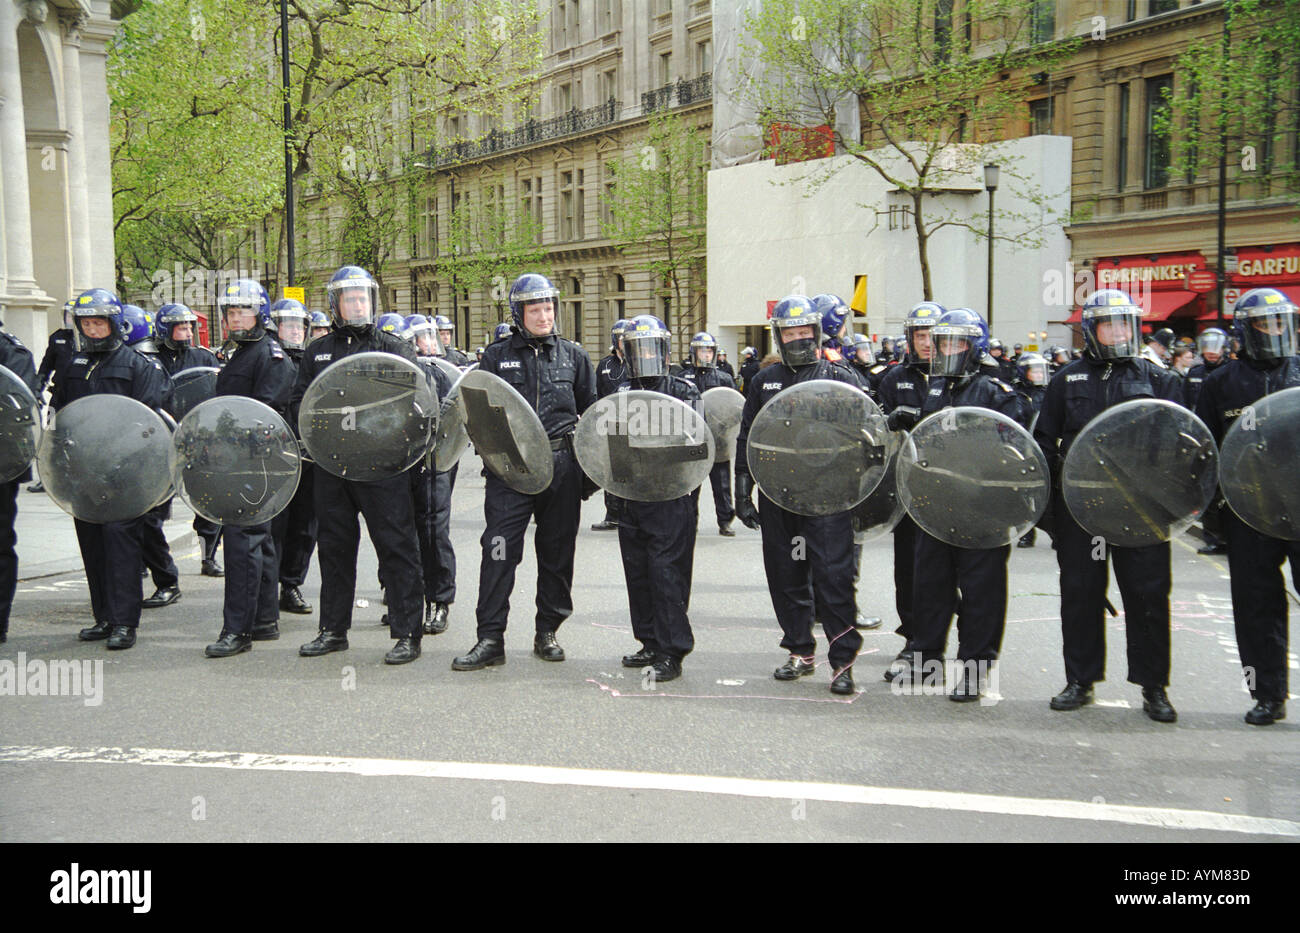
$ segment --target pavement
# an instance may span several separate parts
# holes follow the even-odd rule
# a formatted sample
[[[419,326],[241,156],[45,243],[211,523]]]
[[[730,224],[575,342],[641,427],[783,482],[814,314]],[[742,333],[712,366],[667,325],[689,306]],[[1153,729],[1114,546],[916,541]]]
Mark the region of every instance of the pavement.
[[[318,616],[281,615],[282,637],[231,659],[208,660],[201,649],[218,636],[224,581],[201,577],[187,509],[178,501],[168,531],[182,575],[182,600],[145,613],[136,647],[123,653],[76,641],[76,630],[90,623],[88,596],[70,520],[42,495],[21,492],[18,525],[21,581],[0,663],[25,661],[31,690],[0,689],[0,840],[9,841],[852,841],[1297,841],[1300,837],[1300,706],[1288,722],[1257,729],[1241,721],[1250,706],[1236,653],[1225,558],[1197,555],[1191,536],[1173,542],[1173,726],[1143,716],[1139,688],[1125,682],[1123,617],[1107,620],[1109,680],[1097,685],[1097,704],[1073,713],[1052,712],[1046,701],[1063,687],[1057,566],[1046,539],[1011,554],[1008,621],[995,692],[987,703],[954,704],[941,695],[897,696],[880,676],[902,643],[893,629],[892,545],[888,536],[865,546],[858,602],[887,623],[864,637],[853,697],[831,695],[827,665],[794,684],[776,682],[771,672],[785,659],[763,576],[759,534],[738,525],[735,539],[717,536],[709,490],[703,491],[690,615],[697,643],[680,680],[658,685],[618,663],[633,648],[616,534],[588,530],[603,514],[600,495],[584,504],[572,616],[558,632],[568,660],[550,664],[533,657],[529,610],[537,574],[531,546],[518,572],[504,667],[453,673],[450,659],[472,647],[484,486],[476,459],[467,454],[454,492],[452,524],[460,587],[447,634],[426,637],[420,660],[390,668],[373,550],[362,544],[350,651],[302,659],[296,649],[314,636]],[[68,805],[94,780],[114,788],[111,808]],[[87,661],[85,681],[54,690],[56,662]],[[303,595],[317,604],[320,584],[315,560]]]

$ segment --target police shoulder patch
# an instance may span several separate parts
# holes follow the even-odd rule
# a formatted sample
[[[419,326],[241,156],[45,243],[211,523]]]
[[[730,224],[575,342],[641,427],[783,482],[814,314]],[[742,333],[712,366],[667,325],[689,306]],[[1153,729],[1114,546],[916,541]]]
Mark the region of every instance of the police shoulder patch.
[[[269,341],[271,357],[275,359],[283,359],[285,356],[284,352],[280,344],[273,339]]]

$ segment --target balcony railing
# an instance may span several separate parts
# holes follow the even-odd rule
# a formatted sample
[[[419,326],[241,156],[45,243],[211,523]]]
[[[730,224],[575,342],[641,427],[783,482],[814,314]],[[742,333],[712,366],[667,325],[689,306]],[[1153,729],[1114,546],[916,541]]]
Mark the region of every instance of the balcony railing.
[[[711,73],[705,73],[694,79],[678,81],[641,94],[642,114],[648,114],[671,106],[674,98],[679,107],[711,98]]]
[[[546,120],[533,120],[509,130],[493,130],[478,140],[457,142],[446,146],[430,148],[423,153],[412,157],[412,161],[419,161],[434,167],[439,167],[483,158],[536,143],[559,138],[610,124],[617,120],[620,110],[619,102],[612,97],[604,103],[581,111],[575,109]]]

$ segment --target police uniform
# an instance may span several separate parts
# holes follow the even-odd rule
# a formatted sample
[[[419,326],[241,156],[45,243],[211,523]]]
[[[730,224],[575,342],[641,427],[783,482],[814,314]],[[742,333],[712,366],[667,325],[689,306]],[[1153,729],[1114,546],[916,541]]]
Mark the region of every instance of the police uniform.
[[[1034,435],[1048,460],[1054,479],[1050,520],[1060,571],[1061,607],[1064,663],[1068,682],[1087,688],[1104,679],[1107,561],[1094,559],[1095,539],[1075,522],[1064,502],[1059,487],[1060,469],[1075,438],[1088,422],[1109,407],[1134,399],[1153,398],[1181,402],[1181,382],[1163,366],[1144,357],[1107,361],[1089,355],[1060,367],[1048,386]],[[1129,681],[1147,687],[1167,687],[1170,668],[1170,546],[1168,542],[1139,547],[1107,546],[1124,603]]]
[[[468,366],[470,361],[466,355],[460,350],[453,346],[444,346],[444,354],[447,360],[455,366],[461,368]]]
[[[612,393],[631,386],[626,361],[612,353],[601,359],[596,368],[596,390],[597,398],[603,398]],[[605,515],[601,522],[593,526],[593,530],[608,530],[617,525],[619,513],[624,500],[604,491]]]
[[[35,395],[41,396],[52,377],[55,387],[63,375],[74,354],[75,345],[73,329],[65,327],[56,330],[50,335],[46,350],[39,368],[36,372],[37,382]]]
[[[292,599],[289,590],[296,591],[304,585],[318,533],[318,523],[314,503],[316,467],[305,459],[301,464],[299,484],[288,506],[272,520],[272,533],[279,567],[280,609],[301,614],[311,613],[311,607],[302,600],[300,592],[297,600]],[[293,368],[294,382],[305,350],[281,345]]]
[[[15,527],[19,486],[30,478],[30,468],[22,474],[0,485],[0,642],[6,641],[12,604],[16,590],[18,559],[16,551],[17,537]],[[32,354],[17,337],[5,331],[0,331],[0,364],[9,369],[30,388],[39,401],[41,396],[41,381],[37,373]]]
[[[1223,508],[1223,523],[1226,536],[1235,632],[1243,670],[1254,673],[1254,682],[1249,684],[1251,696],[1258,701],[1284,702],[1288,697],[1288,600],[1281,567],[1289,559],[1293,580],[1300,579],[1300,542],[1283,540],[1263,534],[1245,523],[1230,508]],[[1259,399],[1285,389],[1300,386],[1300,357],[1264,362],[1244,357],[1218,366],[1204,381],[1195,410],[1219,443],[1242,411]]]
[[[739,389],[746,394],[754,376],[760,370],[760,362],[757,355],[750,355],[741,365],[739,372],[739,377],[737,383]]]
[[[1204,382],[1211,374],[1219,369],[1229,361],[1225,353],[1218,363],[1202,362],[1191,368],[1186,375],[1183,385],[1183,402],[1186,407],[1194,411],[1196,410],[1198,397]]]
[[[73,518],[86,573],[96,627],[81,632],[83,641],[109,637],[109,630],[118,627],[129,628],[131,643],[140,619],[142,596],[140,569],[143,560],[141,534],[143,520],[143,516],[125,521],[97,524]],[[98,394],[115,394],[130,397],[155,410],[162,408],[169,379],[158,362],[122,344],[107,351],[74,353],[62,379],[55,383],[51,405],[56,411],[77,399]],[[103,481],[96,477],[86,477],[87,482]]]
[[[230,635],[261,640],[278,638],[278,562],[270,520],[254,525],[224,525],[225,574],[222,636]],[[217,377],[216,396],[238,396],[252,398],[284,414],[295,373],[293,365],[276,339],[268,334],[254,341],[234,341],[227,353],[227,362]]]
[[[502,645],[507,626],[510,599],[529,521],[536,517],[535,545],[538,567],[535,626],[535,650],[544,636],[552,635],[572,612],[571,592],[583,477],[573,451],[572,436],[578,419],[595,400],[595,373],[590,359],[581,346],[557,335],[529,339],[518,332],[486,348],[480,369],[504,379],[535,409],[552,445],[553,479],[546,491],[533,495],[517,492],[487,470],[484,506],[486,526],[481,538],[482,553],[476,613],[478,640]],[[462,670],[482,666],[459,664]]]
[[[979,694],[978,672],[970,668],[970,662],[994,662],[998,657],[1004,632],[1007,601],[1007,564],[1011,545],[988,548],[964,548],[945,543],[918,527],[915,533],[912,600],[913,616],[911,643],[914,652],[913,671],[928,676],[927,664],[943,661],[953,616],[957,616],[958,640],[957,659],[963,666],[963,683],[956,688],[953,699],[971,699]],[[966,377],[931,377],[921,410],[921,418],[950,407],[976,407],[998,412],[1024,425],[1028,423],[1027,403],[1010,385],[982,370]]]
[[[625,666],[640,666],[664,657],[679,664],[694,648],[694,640],[688,616],[693,570],[693,556],[696,537],[697,490],[672,500],[652,502],[624,500],[618,529],[620,549],[628,594],[632,634],[643,645],[642,652],[624,658]],[[691,381],[671,375],[637,380],[629,387],[659,392],[686,403],[702,413],[699,390]]]
[[[314,474],[314,505],[318,521],[317,545],[321,574],[320,635],[344,640],[352,622],[360,531],[357,515],[361,513],[379,560],[380,575],[386,585],[390,631],[393,638],[419,640],[422,634],[423,578],[409,475],[404,473],[383,480],[362,482],[346,480],[319,468]],[[348,329],[338,329],[313,340],[304,353],[290,400],[290,422],[296,426],[301,403],[308,387],[323,370],[341,358],[361,352],[389,352],[417,364],[416,353],[408,342],[368,325],[359,336]],[[339,650],[348,646],[337,642],[326,650]]]
[[[853,533],[850,511],[824,516],[804,516],[785,510],[760,492],[758,505],[765,572],[775,613],[784,634],[779,645],[793,655],[811,657],[817,644],[813,635],[814,587],[818,595],[816,610],[828,642],[828,657],[836,677],[852,668],[863,639],[853,625],[856,615],[855,592],[846,582],[853,578]],[[777,362],[756,372],[748,386],[737,445],[735,470],[742,492],[741,477],[748,478],[747,441],[754,417],[769,400],[790,386],[817,379],[839,381],[861,389],[857,376],[848,369],[823,359],[794,369]],[[804,560],[795,559],[790,541],[801,536],[806,544]]]
[[[735,513],[731,489],[731,477],[732,467],[730,461],[716,462],[709,474],[715,508],[715,517],[720,529],[725,529],[735,519]],[[735,388],[734,378],[719,368],[699,368],[688,363],[681,370],[677,376],[695,387],[699,396],[710,389],[718,387]],[[698,506],[699,488],[692,494]]]
[[[410,470],[424,582],[425,613],[423,626],[426,634],[439,633],[445,629],[446,619],[444,609],[438,627],[434,628],[435,607],[446,607],[455,601],[456,589],[455,583],[456,565],[449,533],[452,484],[455,470],[439,472],[423,459]],[[434,363],[435,357],[420,356],[419,360],[429,373],[435,385],[439,398],[446,398],[453,385],[450,376]]]
[[[164,341],[158,349],[157,358],[168,375],[172,377],[183,370],[198,367],[218,367],[220,363],[214,353],[206,347],[198,346],[182,346],[178,349],[169,348]],[[196,514],[192,523],[192,528],[203,543],[203,558],[211,567],[215,567],[214,559],[222,537],[222,526]]]

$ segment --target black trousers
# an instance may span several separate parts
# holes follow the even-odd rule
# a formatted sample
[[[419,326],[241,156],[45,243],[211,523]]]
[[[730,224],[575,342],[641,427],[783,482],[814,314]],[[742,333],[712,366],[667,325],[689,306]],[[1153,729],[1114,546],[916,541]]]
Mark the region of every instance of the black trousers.
[[[171,554],[164,530],[164,522],[171,517],[171,499],[142,515],[141,535],[142,551],[144,563],[150,572],[154,586],[160,589],[179,585],[179,572]]]
[[[288,507],[273,519],[271,523],[279,565],[279,584],[284,587],[300,587],[304,584],[309,568],[312,553],[316,546],[318,523],[314,501],[314,492],[316,469],[312,463],[303,462],[299,485]]]
[[[249,635],[255,624],[277,622],[279,617],[278,600],[278,563],[271,523],[249,526],[224,526],[225,579],[222,634]]]
[[[1108,556],[1113,565],[1123,601],[1127,642],[1128,681],[1143,686],[1168,686],[1170,667],[1170,619],[1171,563],[1169,542],[1136,548],[1108,547],[1078,526],[1057,492],[1054,503],[1057,556],[1060,575],[1063,651],[1067,680],[1088,685],[1105,679],[1105,602],[1108,583]]]
[[[476,613],[478,638],[502,639],[507,628],[510,599],[529,521],[535,516],[537,524],[534,543],[538,566],[535,627],[538,633],[555,631],[572,612],[571,594],[576,540],[580,515],[581,473],[571,448],[552,451],[554,474],[551,485],[539,495],[519,494],[488,471],[484,504],[486,527],[480,540],[482,552]]]
[[[958,635],[957,658],[962,661],[991,661],[997,659],[1004,632],[1007,601],[1007,564],[1010,553],[1010,545],[988,549],[967,549],[947,544],[918,528],[915,533],[911,641],[918,665],[925,659],[943,660],[953,616],[957,615]]]
[[[455,558],[449,535],[451,483],[450,473],[441,473],[420,468],[411,470],[412,490],[424,581],[424,598],[427,603],[453,603],[455,598]]]
[[[828,657],[836,673],[853,664],[863,639],[853,626],[856,612],[853,578],[853,534],[849,512],[817,517],[797,515],[778,506],[760,492],[758,498],[764,565],[773,607],[784,635],[779,645],[794,654],[812,655],[816,648],[812,629],[814,617],[814,587],[817,593],[816,612],[829,642]]]
[[[139,569],[142,565],[141,532],[143,517],[123,522],[96,524],[73,519],[87,578],[94,620],[116,626],[138,627],[141,613],[142,583]]]
[[[1222,520],[1227,542],[1235,632],[1241,661],[1253,697],[1260,700],[1286,700],[1288,695],[1289,610],[1282,571],[1283,564],[1289,560],[1294,584],[1300,573],[1300,542],[1286,541],[1261,534],[1240,520],[1236,514],[1225,508]]]
[[[200,516],[196,515],[192,523],[192,527],[201,540],[203,547],[203,559],[211,559],[215,557],[222,535],[222,526]]]
[[[628,593],[630,617],[634,637],[654,653],[680,660],[692,651],[694,642],[688,616],[696,535],[695,507],[690,494],[667,502],[624,502],[618,531],[620,548]]]
[[[0,635],[7,635],[12,605],[16,591],[18,560],[16,549],[17,536],[15,528],[18,493],[22,481],[16,479],[0,485]]]
[[[420,636],[423,617],[423,580],[411,492],[411,478],[405,473],[378,482],[358,482],[341,479],[321,469],[315,472],[314,499],[318,520],[318,547],[321,577],[321,629],[343,635],[350,627],[356,586],[357,556],[360,538],[358,514],[364,515],[369,536],[379,559],[380,577],[386,585],[390,631],[393,638]]]
[[[912,637],[913,607],[913,573],[915,558],[915,542],[919,530],[910,515],[904,514],[892,532],[893,538],[894,576],[896,610],[900,623],[895,632],[911,642]]]
[[[732,464],[728,461],[714,464],[709,474],[715,509],[715,516],[719,525],[725,525],[731,522],[735,517],[735,513],[731,490]]]

